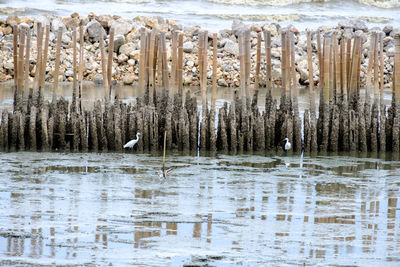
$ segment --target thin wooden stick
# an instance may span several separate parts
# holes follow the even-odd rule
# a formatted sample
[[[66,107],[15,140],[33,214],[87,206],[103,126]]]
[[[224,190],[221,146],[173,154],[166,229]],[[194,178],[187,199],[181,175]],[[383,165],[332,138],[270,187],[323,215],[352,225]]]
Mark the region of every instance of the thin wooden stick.
[[[213,63],[212,82],[212,99],[211,104],[214,109],[215,107],[216,98],[217,82],[216,76],[217,74],[217,50],[218,42],[217,35],[215,32],[213,35]]]
[[[59,27],[58,32],[56,47],[56,57],[54,73],[53,77],[54,81],[52,97],[52,101],[55,102],[58,94],[59,94],[58,87],[58,81],[60,65],[60,61],[61,43],[62,39],[63,29],[62,27]]]
[[[271,58],[271,35],[270,31],[266,31],[268,30],[264,31],[264,37],[266,56],[266,84],[267,90],[270,94],[272,89],[271,71],[272,73]]]
[[[257,47],[256,62],[255,79],[255,87],[258,91],[259,85],[260,74],[261,56],[261,38],[262,40],[261,32],[258,32],[257,37]]]
[[[110,33],[109,40],[108,55],[107,72],[108,86],[107,91],[108,89],[108,99],[112,98],[111,97],[112,78],[112,67],[113,61],[114,43],[114,32],[115,32],[114,28],[111,28]]]

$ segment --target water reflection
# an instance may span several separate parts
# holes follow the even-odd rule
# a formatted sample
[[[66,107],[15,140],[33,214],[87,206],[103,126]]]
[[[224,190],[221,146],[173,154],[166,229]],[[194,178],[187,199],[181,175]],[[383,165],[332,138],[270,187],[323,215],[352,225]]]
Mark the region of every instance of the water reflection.
[[[0,153],[0,207],[2,211],[0,218],[0,263],[8,265],[51,265],[58,264],[131,265],[137,263],[148,266],[161,265],[179,266],[183,264],[201,262],[216,266],[237,265],[317,265],[321,264],[362,265],[374,263],[381,265],[400,260],[399,176],[400,162],[346,157],[323,157],[311,158],[305,155],[300,164],[300,156],[285,157],[241,156],[219,156],[215,158],[200,157],[194,161],[192,157],[184,156],[172,160],[177,167],[165,183],[159,180],[155,167],[159,166],[162,158],[130,154],[118,155],[118,161],[113,160],[117,154],[79,154],[35,153]],[[287,168],[285,162],[291,162]]]

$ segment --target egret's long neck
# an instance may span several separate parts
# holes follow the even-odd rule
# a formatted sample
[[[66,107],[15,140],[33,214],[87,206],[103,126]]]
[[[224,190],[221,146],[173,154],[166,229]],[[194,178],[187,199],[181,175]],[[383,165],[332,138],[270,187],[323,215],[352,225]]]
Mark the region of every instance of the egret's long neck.
[[[139,136],[140,135],[136,134],[136,140],[139,140]]]

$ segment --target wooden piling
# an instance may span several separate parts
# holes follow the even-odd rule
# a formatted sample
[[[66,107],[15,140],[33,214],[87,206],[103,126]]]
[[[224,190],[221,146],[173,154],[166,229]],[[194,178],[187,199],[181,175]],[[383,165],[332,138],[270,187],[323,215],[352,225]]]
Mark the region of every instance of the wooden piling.
[[[256,61],[255,78],[255,89],[258,90],[259,86],[260,75],[261,57],[261,32],[258,32],[257,37],[257,48]]]
[[[264,33],[265,50],[266,56],[266,84],[267,92],[270,93],[271,93],[272,87],[272,80],[271,75],[272,71],[271,58],[271,35],[270,31],[265,30]]]
[[[108,91],[109,86],[108,82],[107,65],[107,61],[105,51],[104,38],[103,33],[100,38],[100,46],[101,62],[103,81],[103,85],[105,90],[104,95],[105,99],[108,99],[109,96]],[[142,61],[140,61],[140,64],[142,64]]]
[[[26,49],[25,54],[25,58],[24,75],[25,73],[24,80],[24,86],[23,95],[22,99],[24,100],[23,102],[25,103],[29,93],[29,84],[30,66],[30,56],[31,38],[31,32],[29,29],[27,32]]]
[[[182,97],[183,93],[183,33],[180,33],[178,37],[178,53],[177,72],[177,81],[178,87],[177,85],[178,92]]]
[[[54,104],[57,98],[57,95],[60,95],[58,88],[59,73],[60,67],[60,61],[61,43],[62,39],[63,29],[62,27],[59,27],[58,32],[56,47],[56,51],[55,68],[53,74],[53,80],[54,80],[52,96],[52,101]]]
[[[75,112],[77,108],[76,98],[77,96],[77,79],[76,81],[77,75],[77,50],[76,52],[77,46],[76,48],[77,36],[76,27],[74,27],[73,30],[72,38],[73,44],[73,81],[72,96],[71,113]]]
[[[107,71],[108,89],[107,87],[108,93],[107,91],[108,97],[109,100],[111,98],[112,80],[112,68],[113,62],[114,44],[114,35],[115,31],[114,28],[111,28],[110,30],[109,39],[108,56]]]
[[[145,28],[141,28],[140,33],[140,47],[139,66],[139,91],[144,90],[145,84],[145,79],[146,73],[145,75],[146,69],[146,53],[145,55],[146,49],[146,39],[147,37]]]
[[[39,87],[40,93],[39,91],[40,97],[40,102],[38,103],[43,103],[44,95],[44,90],[46,74],[46,69],[48,53],[49,44],[50,26],[48,25],[46,25],[46,34],[43,53],[42,56],[41,66],[40,79]]]
[[[17,69],[18,63],[18,27],[19,26],[15,25],[13,27],[13,54],[14,72],[14,85],[17,86],[18,80],[18,67]]]
[[[211,105],[212,109],[215,109],[215,106],[217,90],[217,50],[218,42],[217,35],[215,32],[213,35],[213,62],[212,69],[213,67],[212,76],[212,90]],[[214,112],[214,117],[215,115],[215,110]]]

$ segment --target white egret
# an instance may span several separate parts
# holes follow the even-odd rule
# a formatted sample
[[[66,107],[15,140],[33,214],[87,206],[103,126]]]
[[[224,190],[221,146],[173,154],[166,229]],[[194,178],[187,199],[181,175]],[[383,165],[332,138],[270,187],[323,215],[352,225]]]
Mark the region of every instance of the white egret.
[[[136,134],[136,139],[131,140],[122,147],[125,148],[133,148],[138,141],[139,141],[139,138],[141,134],[139,133]]]
[[[286,142],[284,146],[284,150],[287,151],[291,149],[291,143],[290,143],[288,138],[285,138],[284,141]]]

